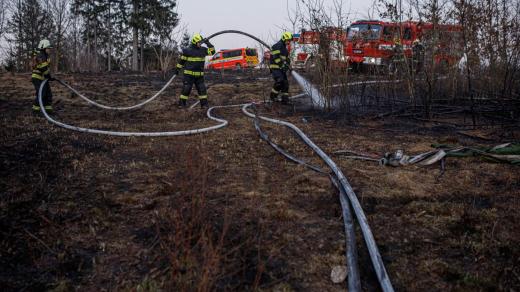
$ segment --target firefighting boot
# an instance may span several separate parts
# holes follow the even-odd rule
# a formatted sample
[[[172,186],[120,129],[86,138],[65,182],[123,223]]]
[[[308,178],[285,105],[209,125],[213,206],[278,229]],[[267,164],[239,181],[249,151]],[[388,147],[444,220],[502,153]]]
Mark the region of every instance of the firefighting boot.
[[[209,107],[208,99],[206,98],[202,99],[200,99],[200,105],[202,109],[206,108],[210,108]]]
[[[270,94],[270,98],[271,102],[276,102],[278,97],[278,92],[275,92],[274,88]]]
[[[183,109],[187,107],[187,100],[183,99],[179,99],[179,101],[177,105],[179,109]]]
[[[50,105],[45,105],[44,108],[47,113],[52,113],[53,111],[53,107]]]
[[[281,99],[281,103],[285,105],[286,105],[290,104],[289,97],[288,98],[288,93],[283,93]]]

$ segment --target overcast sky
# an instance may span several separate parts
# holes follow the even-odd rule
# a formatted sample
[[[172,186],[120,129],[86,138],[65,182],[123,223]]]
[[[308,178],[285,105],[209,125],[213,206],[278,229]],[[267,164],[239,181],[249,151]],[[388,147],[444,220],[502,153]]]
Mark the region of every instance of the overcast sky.
[[[287,1],[290,9],[294,11],[297,0],[225,0],[218,1],[198,0],[178,0],[178,10],[181,20],[181,25],[185,25],[190,34],[197,32],[207,36],[222,30],[233,29],[244,31],[260,38],[269,44],[273,43],[274,38],[278,39],[283,31],[282,29],[291,27],[287,11]],[[228,34],[215,37],[212,41],[217,50],[242,47],[258,47],[257,43],[247,37],[234,34]],[[368,9],[372,4],[372,0],[343,0],[344,10],[350,11],[349,20],[354,20],[368,17]],[[334,0],[319,0],[324,2],[325,7],[333,8]]]

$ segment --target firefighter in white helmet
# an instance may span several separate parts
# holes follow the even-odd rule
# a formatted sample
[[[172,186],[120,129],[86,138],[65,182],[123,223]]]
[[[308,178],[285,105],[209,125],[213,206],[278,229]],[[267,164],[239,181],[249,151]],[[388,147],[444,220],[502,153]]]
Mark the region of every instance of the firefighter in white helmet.
[[[50,70],[50,54],[52,47],[50,41],[46,39],[44,39],[39,42],[38,49],[34,54],[33,60],[32,81],[36,91],[36,97],[32,107],[33,111],[39,112],[41,110],[38,99],[39,90],[41,85],[46,78],[48,81],[52,81],[55,79],[51,77]],[[49,82],[46,82],[42,90],[42,100],[44,107],[46,111],[52,111],[52,93]]]

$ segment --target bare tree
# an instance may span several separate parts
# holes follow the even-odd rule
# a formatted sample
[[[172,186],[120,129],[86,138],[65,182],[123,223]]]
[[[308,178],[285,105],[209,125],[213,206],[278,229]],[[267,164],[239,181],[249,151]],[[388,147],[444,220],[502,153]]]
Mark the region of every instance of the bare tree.
[[[55,60],[54,64],[56,73],[59,69],[59,65],[61,60],[62,49],[62,45],[64,37],[67,32],[70,22],[70,6],[71,0],[50,0],[50,14],[53,20],[55,27],[56,42],[55,43]]]
[[[132,27],[133,31],[132,36],[132,70],[136,71],[139,69],[138,58],[139,35],[137,20],[139,12],[139,1],[135,0],[132,1],[133,9],[133,22]]]
[[[166,73],[171,67],[174,63],[175,59],[178,55],[178,49],[179,45],[182,41],[183,37],[187,34],[187,30],[186,26],[181,26],[172,31],[167,37],[160,37],[157,41],[155,46],[153,46],[154,52],[157,59],[159,63],[160,69],[163,73],[164,76]]]
[[[1,40],[5,31],[5,27],[7,14],[7,1],[5,0],[0,0],[0,40]]]

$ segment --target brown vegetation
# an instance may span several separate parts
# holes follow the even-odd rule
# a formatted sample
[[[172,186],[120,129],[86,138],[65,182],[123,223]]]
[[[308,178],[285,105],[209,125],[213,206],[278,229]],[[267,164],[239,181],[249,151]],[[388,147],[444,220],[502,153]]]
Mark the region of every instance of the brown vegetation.
[[[327,178],[286,161],[257,136],[251,121],[235,109],[217,109],[216,114],[230,121],[228,128],[202,135],[166,138],[121,138],[81,134],[60,129],[31,114],[32,87],[23,75],[2,75],[0,110],[3,118],[1,136],[0,283],[7,290],[77,289],[208,290],[344,290],[344,285],[330,282],[330,269],[345,263],[344,238],[340,208],[336,193]],[[513,290],[519,287],[520,247],[518,205],[518,167],[472,158],[446,160],[446,171],[442,176],[436,166],[391,168],[365,162],[347,160],[337,156],[336,160],[353,185],[367,215],[396,290]],[[295,112],[291,107],[259,107],[261,114],[276,116],[294,122],[328,153],[344,149],[380,155],[400,148],[409,153],[427,151],[434,142],[468,145],[491,145],[519,139],[518,127],[488,125],[463,135],[440,122],[463,123],[465,113],[439,118],[439,122],[423,121],[407,116],[382,119],[358,118],[349,123],[335,117],[310,111],[300,104]],[[193,128],[210,124],[201,110],[182,111],[173,107],[179,88],[177,83],[161,97],[141,110],[119,113],[107,112],[90,107],[58,86],[54,86],[57,103],[55,117],[72,124],[109,129],[132,130],[163,130]],[[65,79],[83,90],[95,85],[99,100],[114,104],[132,104],[155,91],[162,84],[158,76],[74,75]],[[264,73],[248,73],[239,79],[232,73],[209,75],[210,97],[213,104],[236,103],[268,97],[271,85]],[[317,165],[324,166],[299,139],[286,130],[263,123],[270,136],[290,152]],[[378,289],[362,240],[358,236],[363,286],[368,291]]]

